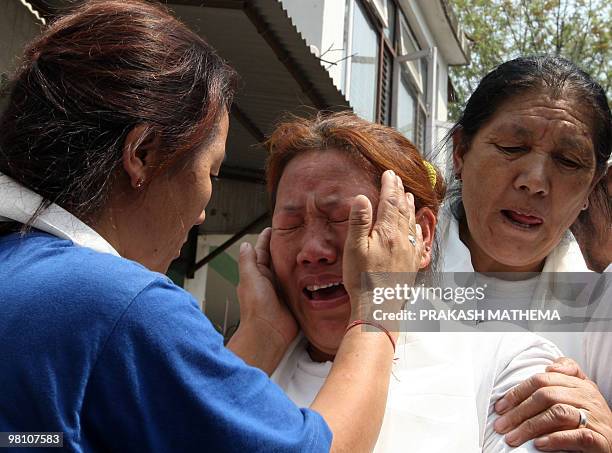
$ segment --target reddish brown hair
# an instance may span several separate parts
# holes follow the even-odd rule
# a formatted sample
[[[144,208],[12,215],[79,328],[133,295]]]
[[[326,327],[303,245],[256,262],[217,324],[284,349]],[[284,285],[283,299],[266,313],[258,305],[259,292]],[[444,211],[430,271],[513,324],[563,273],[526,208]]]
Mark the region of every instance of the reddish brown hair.
[[[292,117],[278,125],[266,143],[269,154],[266,170],[266,177],[272,208],[274,208],[279,181],[286,166],[293,158],[302,153],[315,150],[324,151],[333,149],[343,151],[371,176],[371,182],[380,189],[380,181],[383,171],[390,169],[401,177],[406,191],[413,193],[416,208],[428,207],[437,215],[440,203],[444,199],[446,187],[442,176],[436,168],[436,183],[434,187],[423,158],[415,146],[405,137],[394,129],[364,120],[349,112],[319,113],[312,118]]]

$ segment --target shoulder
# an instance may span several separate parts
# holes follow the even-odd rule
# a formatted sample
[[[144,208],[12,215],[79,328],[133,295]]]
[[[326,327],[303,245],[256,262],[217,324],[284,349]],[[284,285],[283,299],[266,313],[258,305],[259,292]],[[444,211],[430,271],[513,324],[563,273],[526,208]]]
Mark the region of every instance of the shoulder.
[[[509,388],[519,383],[533,374],[544,370],[544,367],[562,355],[558,347],[550,341],[540,336],[530,332],[518,332],[496,333],[485,332],[474,335],[480,337],[479,348],[481,353],[476,355],[477,368],[484,369],[488,368],[490,373],[487,377],[490,382],[484,384]],[[483,334],[486,338],[481,337]]]
[[[119,294],[130,299],[134,297],[152,281],[164,276],[150,271],[137,263],[111,254],[100,253],[88,248],[78,246],[68,240],[61,239],[47,234],[35,232],[22,237],[18,233],[0,238],[0,258],[4,264],[1,272],[10,274],[13,281],[13,286],[25,291],[36,288],[43,289],[48,297],[64,295],[92,299],[103,296],[107,298],[113,294]]]
[[[179,301],[190,306],[197,305],[189,293],[174,285],[165,275],[150,271],[138,263],[110,254],[101,253],[43,233],[33,233],[22,237],[16,235],[0,238],[0,261],[4,264],[0,270],[0,298],[11,301],[5,309],[18,314],[27,308],[31,312],[38,313],[42,320],[50,321],[54,319],[60,324],[81,323],[111,326],[128,308],[137,299],[147,303],[150,309],[147,314],[165,308],[155,300]]]

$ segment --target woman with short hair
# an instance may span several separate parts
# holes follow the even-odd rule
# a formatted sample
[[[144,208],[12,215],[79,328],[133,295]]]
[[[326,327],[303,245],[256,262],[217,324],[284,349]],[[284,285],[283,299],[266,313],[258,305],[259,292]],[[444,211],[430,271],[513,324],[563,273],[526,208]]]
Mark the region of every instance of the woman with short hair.
[[[373,207],[385,203],[377,197],[379,176],[388,168],[399,175],[406,190],[414,194],[417,223],[421,226],[424,244],[419,267],[423,282],[436,281],[435,233],[438,212],[445,193],[443,176],[431,163],[425,162],[413,144],[395,129],[361,119],[351,113],[317,114],[311,118],[290,118],[276,127],[268,141],[267,183],[273,211],[270,253],[279,293],[287,303],[303,332],[289,349],[272,377],[298,406],[310,403],[333,368],[344,329],[350,322],[350,308],[344,286],[344,270],[351,265],[344,255],[350,199],[358,192],[370,197]],[[510,450],[503,437],[492,428],[496,418],[494,404],[507,390],[539,372],[561,355],[552,343],[531,333],[485,334],[479,333],[415,332],[410,330],[400,334],[383,425],[374,452],[501,452]],[[531,444],[516,451],[537,451]],[[404,275],[398,275],[397,281],[403,283]],[[387,302],[379,308],[388,311]],[[413,306],[418,310],[422,301]]]

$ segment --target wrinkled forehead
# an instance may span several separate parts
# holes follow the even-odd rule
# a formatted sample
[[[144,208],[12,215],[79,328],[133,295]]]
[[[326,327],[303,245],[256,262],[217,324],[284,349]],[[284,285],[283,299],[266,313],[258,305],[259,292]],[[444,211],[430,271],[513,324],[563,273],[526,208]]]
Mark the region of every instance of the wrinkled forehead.
[[[304,206],[309,199],[314,200],[320,207],[332,207],[348,203],[357,195],[363,194],[369,197],[373,203],[377,201],[377,190],[372,181],[374,177],[360,167],[351,158],[340,151],[331,150],[313,151],[298,155],[288,163],[282,174],[277,188],[275,212],[280,209],[287,210],[294,210]]]
[[[525,142],[546,141],[554,142],[555,145],[570,148],[579,148],[584,151],[594,154],[594,135],[592,113],[575,96],[568,94],[559,98],[554,98],[545,92],[540,93],[528,93],[508,100],[500,105],[488,125],[489,132],[494,134],[512,137]]]

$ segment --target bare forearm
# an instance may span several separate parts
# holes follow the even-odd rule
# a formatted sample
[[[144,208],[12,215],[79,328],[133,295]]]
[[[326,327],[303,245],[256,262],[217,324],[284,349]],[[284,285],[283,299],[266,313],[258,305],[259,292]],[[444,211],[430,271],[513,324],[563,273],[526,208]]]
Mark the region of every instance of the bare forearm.
[[[333,433],[332,451],[338,452],[372,451],[377,440],[385,409],[393,356],[393,349],[386,334],[381,332],[362,332],[359,327],[349,330],[346,335],[336,356],[330,374],[311,407],[323,416]]]

